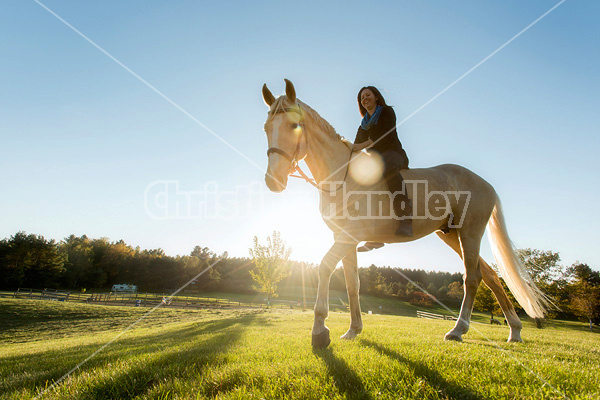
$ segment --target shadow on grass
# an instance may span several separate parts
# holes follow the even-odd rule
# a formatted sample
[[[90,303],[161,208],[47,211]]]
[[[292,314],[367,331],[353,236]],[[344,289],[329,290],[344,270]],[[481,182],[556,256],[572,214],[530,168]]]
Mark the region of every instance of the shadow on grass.
[[[430,385],[440,391],[443,397],[479,400],[486,398],[466,388],[462,387],[443,378],[441,374],[423,363],[409,359],[395,351],[380,344],[367,339],[359,339],[359,343],[369,347],[383,354],[389,358],[408,365],[416,374],[420,376]]]
[[[238,321],[224,320],[211,325],[209,331],[214,334],[211,338],[197,343],[197,346],[193,346],[182,349],[163,351],[159,355],[141,363],[137,363],[130,368],[122,371],[116,376],[108,377],[91,387],[88,393],[92,399],[105,398],[132,398],[150,390],[156,385],[172,379],[184,379],[193,375],[199,376],[205,368],[224,362],[225,355],[229,350],[240,338],[242,334],[253,322],[254,316],[249,316]],[[195,338],[202,331],[206,329],[196,329],[189,327],[184,330],[180,330],[176,333],[179,342]],[[212,388],[207,388],[210,392]]]
[[[334,380],[336,388],[348,399],[372,399],[371,395],[369,394],[359,376],[348,365],[345,361],[334,354],[332,349],[329,347],[325,349],[313,350],[313,353],[318,357],[322,359],[326,366],[329,374]]]
[[[155,333],[117,340],[72,374],[74,381],[71,388],[62,381],[56,389],[67,394],[73,389],[79,399],[132,398],[151,390],[157,385],[173,380],[201,374],[204,369],[222,362],[230,348],[239,340],[246,329],[255,324],[266,325],[257,313],[244,316],[194,323],[160,333]],[[1,359],[3,364],[18,366],[19,371],[11,371],[15,376],[11,377],[10,388],[1,388],[3,392],[16,392],[26,389],[36,392],[56,381],[72,368],[99,349],[102,345],[94,344],[47,351],[34,356],[14,356]],[[75,381],[82,375],[84,382]],[[47,396],[53,392],[48,390]]]
[[[42,300],[24,299],[0,299],[0,341],[13,344],[82,336],[82,332],[87,335],[115,330],[124,329],[128,324],[127,320],[133,322],[147,313],[150,309],[138,307],[118,307]],[[162,309],[145,320],[150,321],[172,322],[174,318],[184,320],[199,314],[194,310],[168,310]]]

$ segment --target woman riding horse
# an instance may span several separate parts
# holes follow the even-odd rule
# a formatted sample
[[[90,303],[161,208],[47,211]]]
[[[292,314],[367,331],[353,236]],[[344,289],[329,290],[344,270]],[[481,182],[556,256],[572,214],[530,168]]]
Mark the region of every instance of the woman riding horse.
[[[338,263],[342,261],[346,283],[351,320],[349,329],[341,338],[352,339],[361,333],[363,327],[359,296],[360,282],[358,274],[357,246],[360,241],[390,243],[409,242],[435,233],[462,258],[465,268],[463,301],[454,327],[444,335],[444,340],[462,341],[462,336],[468,332],[476,293],[482,280],[493,292],[503,311],[510,329],[508,342],[521,342],[522,324],[496,272],[480,255],[481,240],[487,226],[491,246],[502,277],[521,306],[532,318],[543,318],[545,311],[551,304],[535,284],[516,252],[509,237],[499,198],[493,187],[481,177],[459,165],[445,164],[429,168],[404,169],[402,173],[407,182],[425,182],[426,192],[419,194],[419,188],[409,184],[406,196],[414,201],[412,236],[396,236],[397,223],[384,215],[391,212],[389,203],[382,201],[371,201],[370,193],[386,193],[386,189],[395,190],[397,186],[388,187],[382,180],[365,186],[351,178],[346,179],[352,145],[343,139],[328,122],[306,104],[297,99],[294,85],[287,79],[285,95],[276,98],[264,84],[263,97],[269,109],[265,127],[268,144],[268,164],[264,182],[271,191],[278,192],[285,190],[291,172],[296,169],[298,160],[304,160],[315,179],[320,194],[319,207],[325,223],[334,235],[334,242],[319,265],[319,279],[312,332],[312,345],[316,348],[327,347],[331,342],[328,328],[324,325],[329,313],[329,287],[331,276]],[[374,149],[389,136],[380,128],[385,120],[392,138],[396,138],[393,110],[390,117],[383,102],[378,118],[376,102],[365,101],[365,114],[368,114],[366,137],[359,135],[360,143],[371,141]],[[343,174],[343,193],[336,196],[338,189],[326,190],[321,185]],[[363,210],[366,218],[357,218],[347,210]],[[383,149],[392,149],[399,153],[399,142]],[[439,201],[430,201],[430,194],[436,194]],[[369,88],[374,100],[378,100],[376,92]],[[439,215],[440,201],[444,212]]]
[[[378,89],[373,86],[367,86],[360,89],[357,98],[360,113],[363,118],[361,124],[358,129],[353,148],[354,151],[360,151],[368,147],[368,153],[376,153],[380,155],[384,164],[383,176],[393,197],[393,210],[396,218],[400,219],[395,235],[408,237],[413,236],[411,218],[412,205],[403,186],[403,179],[400,173],[400,169],[408,169],[409,160],[398,138],[396,127],[396,116],[392,107],[388,106]]]

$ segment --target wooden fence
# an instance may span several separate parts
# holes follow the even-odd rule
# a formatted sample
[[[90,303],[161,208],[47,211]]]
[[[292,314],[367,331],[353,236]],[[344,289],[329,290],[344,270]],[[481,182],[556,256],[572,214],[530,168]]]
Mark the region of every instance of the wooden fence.
[[[92,304],[112,305],[142,307],[154,307],[158,305],[162,307],[177,308],[263,308],[268,304],[252,302],[203,296],[179,295],[171,297],[165,293],[142,293],[112,292],[86,293],[63,291],[52,289],[40,289],[20,288],[9,296],[5,295],[2,297],[11,297],[15,298],[77,302]],[[307,302],[304,306],[296,301],[276,300],[272,299],[269,305],[270,308],[300,309],[313,307],[315,302]],[[333,308],[348,308],[333,305]]]
[[[449,316],[440,314],[436,314],[423,311],[419,310],[417,310],[417,315],[419,318],[436,319],[448,320],[452,320],[456,321],[458,319],[457,318],[453,316]]]

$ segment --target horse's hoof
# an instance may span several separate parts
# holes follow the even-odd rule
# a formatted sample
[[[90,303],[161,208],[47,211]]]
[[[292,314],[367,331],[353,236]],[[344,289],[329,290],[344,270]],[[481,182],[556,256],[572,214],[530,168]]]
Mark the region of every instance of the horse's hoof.
[[[316,335],[312,334],[312,347],[316,349],[320,349],[325,348],[331,343],[330,337],[329,330],[328,328],[324,328],[326,329],[321,333]]]
[[[357,337],[359,333],[351,329],[349,329],[345,334],[340,337],[340,339],[347,340],[351,340]]]
[[[509,343],[523,343],[523,340],[519,337],[511,337],[506,341]]]
[[[450,332],[449,332],[445,335],[444,340],[447,341],[452,341],[463,342],[462,337]]]

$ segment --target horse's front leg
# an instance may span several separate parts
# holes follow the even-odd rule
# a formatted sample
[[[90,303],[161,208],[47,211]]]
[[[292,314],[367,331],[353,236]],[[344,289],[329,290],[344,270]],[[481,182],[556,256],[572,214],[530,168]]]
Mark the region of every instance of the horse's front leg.
[[[319,279],[317,297],[314,312],[315,316],[312,334],[312,346],[315,348],[326,348],[330,343],[329,330],[325,325],[325,321],[328,315],[328,296],[330,277],[340,260],[344,257],[351,251],[355,251],[356,243],[340,242],[336,241],[324,257],[319,267]]]
[[[349,330],[340,338],[345,339],[353,339],[362,331],[363,323],[362,325],[361,310],[359,300],[359,289],[360,285],[357,264],[357,255],[356,250],[352,251],[342,259],[346,284],[351,316],[351,322]]]

